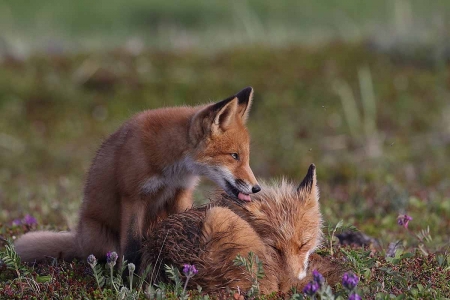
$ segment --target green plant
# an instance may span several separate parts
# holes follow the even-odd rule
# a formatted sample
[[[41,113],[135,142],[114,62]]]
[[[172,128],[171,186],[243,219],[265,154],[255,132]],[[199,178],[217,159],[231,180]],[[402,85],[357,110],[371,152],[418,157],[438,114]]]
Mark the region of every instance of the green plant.
[[[341,220],[334,226],[333,226],[329,223],[326,227],[326,231],[329,247],[330,254],[333,255],[334,253],[333,247],[333,243],[335,239],[335,234],[338,233],[346,231],[356,231],[357,229],[352,225],[344,225],[344,224],[343,220]]]
[[[22,295],[23,291],[22,280],[24,275],[28,275],[29,271],[27,267],[22,264],[19,256],[15,250],[14,245],[11,240],[3,239],[5,238],[0,237],[0,241],[1,240],[6,243],[4,250],[0,252],[0,260],[6,265],[7,269],[14,271],[17,277],[21,290]]]
[[[174,292],[175,296],[185,296],[183,295],[182,284],[181,275],[179,270],[173,266],[166,265],[164,266],[165,270],[165,271],[169,279],[171,279],[174,283]]]
[[[94,255],[92,255],[92,254],[88,256],[87,261],[91,268],[93,272],[93,274],[97,284],[97,286],[100,292],[102,292],[102,288],[104,285],[106,281],[106,280],[103,274],[103,270],[102,266],[97,263],[97,260]]]
[[[354,271],[359,275],[366,277],[364,278],[369,278],[371,274],[371,269],[375,263],[375,259],[371,255],[371,251],[362,249],[356,249],[348,248],[350,249],[340,248],[340,251],[345,254],[346,258],[348,259],[352,266]]]
[[[114,291],[118,299],[139,299],[146,277],[152,269],[151,265],[147,266],[142,274],[142,278],[134,273],[135,269],[135,265],[132,263],[128,263],[123,259],[119,269],[114,275],[114,267],[117,259],[117,255],[114,251],[107,254],[107,262],[105,266],[99,265],[94,255],[89,255],[87,261],[93,272],[93,275],[96,281],[99,292],[105,297],[105,294],[103,289],[106,283],[109,282]],[[127,267],[128,269],[128,273],[129,287],[125,286],[122,275]],[[133,278],[135,277],[139,278],[136,286],[133,286]],[[105,275],[104,271],[108,271],[109,268],[109,276]]]
[[[237,256],[233,261],[234,265],[244,267],[246,271],[250,274],[252,281],[252,286],[247,293],[248,297],[253,297],[259,293],[259,283],[258,279],[264,278],[264,271],[262,263],[257,255],[250,251],[247,258],[243,257],[239,254]]]

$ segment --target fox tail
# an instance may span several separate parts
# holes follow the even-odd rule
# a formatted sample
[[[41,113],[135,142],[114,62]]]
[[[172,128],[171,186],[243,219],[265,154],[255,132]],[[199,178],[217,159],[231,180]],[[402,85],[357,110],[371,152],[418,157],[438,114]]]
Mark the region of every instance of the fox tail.
[[[62,259],[69,261],[79,256],[80,254],[74,232],[64,232],[38,231],[36,232],[30,232],[17,239],[14,244],[16,252],[24,262],[37,262],[45,260],[49,258]]]

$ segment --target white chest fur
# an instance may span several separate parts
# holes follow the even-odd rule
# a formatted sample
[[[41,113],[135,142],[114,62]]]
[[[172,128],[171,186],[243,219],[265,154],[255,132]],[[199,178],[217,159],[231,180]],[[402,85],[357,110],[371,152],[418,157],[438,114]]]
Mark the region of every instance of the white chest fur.
[[[147,179],[141,187],[141,192],[146,195],[148,195],[162,192],[161,198],[166,199],[170,197],[173,197],[175,192],[180,189],[194,189],[199,180],[195,166],[190,158],[185,157],[181,160],[165,168],[161,174],[155,175]]]

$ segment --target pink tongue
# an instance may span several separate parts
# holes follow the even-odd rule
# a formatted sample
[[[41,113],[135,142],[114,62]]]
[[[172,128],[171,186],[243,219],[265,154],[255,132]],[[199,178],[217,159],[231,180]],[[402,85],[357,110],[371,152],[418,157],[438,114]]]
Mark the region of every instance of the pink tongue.
[[[238,197],[238,199],[245,201],[251,201],[251,197],[249,195],[241,193],[242,192],[239,192]]]

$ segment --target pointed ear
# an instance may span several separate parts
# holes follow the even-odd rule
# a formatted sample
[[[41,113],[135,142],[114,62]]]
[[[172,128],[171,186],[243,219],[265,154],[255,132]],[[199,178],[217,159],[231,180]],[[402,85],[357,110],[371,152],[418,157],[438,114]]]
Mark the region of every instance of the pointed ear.
[[[229,128],[235,117],[238,109],[238,98],[233,98],[227,101],[221,108],[213,112],[213,121],[211,127],[211,132],[214,136],[214,134],[219,134],[225,131]],[[218,104],[222,104],[222,101],[213,106],[215,106]]]
[[[238,107],[238,99],[235,97],[231,97],[214,104],[206,106],[206,107],[199,111],[192,117],[189,132],[190,139],[193,144],[197,144],[200,139],[204,138],[207,134],[211,135],[218,134],[224,131],[229,127],[236,115]]]
[[[246,87],[235,95],[236,98],[238,98],[238,113],[241,117],[244,123],[247,121],[249,113],[253,99],[253,88],[251,87]]]
[[[306,197],[306,195],[311,195],[317,202],[319,199],[319,192],[317,184],[316,173],[316,168],[314,164],[311,164],[305,177],[297,189],[298,194],[299,193],[303,193]]]

